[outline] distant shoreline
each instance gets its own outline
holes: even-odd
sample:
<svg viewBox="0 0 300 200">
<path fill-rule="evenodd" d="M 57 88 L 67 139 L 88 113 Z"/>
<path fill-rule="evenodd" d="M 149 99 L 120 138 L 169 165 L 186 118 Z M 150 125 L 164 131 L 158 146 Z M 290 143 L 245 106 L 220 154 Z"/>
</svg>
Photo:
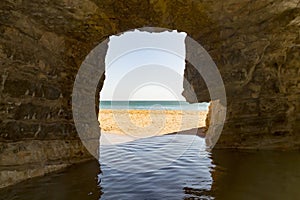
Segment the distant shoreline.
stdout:
<svg viewBox="0 0 300 200">
<path fill-rule="evenodd" d="M 185 101 L 171 101 L 167 100 L 161 101 L 151 100 L 153 101 L 146 101 L 140 100 L 138 101 L 100 101 L 99 105 L 100 109 L 124 110 L 176 110 L 181 110 L 200 111 L 204 111 L 208 110 L 209 103 L 189 103 Z"/>
</svg>

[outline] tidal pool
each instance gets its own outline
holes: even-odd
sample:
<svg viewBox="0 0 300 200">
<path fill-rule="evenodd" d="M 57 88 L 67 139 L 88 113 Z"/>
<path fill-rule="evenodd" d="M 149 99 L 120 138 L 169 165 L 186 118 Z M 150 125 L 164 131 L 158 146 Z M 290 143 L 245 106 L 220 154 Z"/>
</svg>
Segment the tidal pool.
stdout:
<svg viewBox="0 0 300 200">
<path fill-rule="evenodd" d="M 280 200 L 284 199 L 295 200 L 300 198 L 300 152 L 249 151 L 217 150 L 210 152 L 205 151 L 204 140 L 196 136 L 188 135 L 165 135 L 157 137 L 147 138 L 113 146 L 101 146 L 100 164 L 96 161 L 92 161 L 73 166 L 63 171 L 23 182 L 11 187 L 0 190 L 0 199 L 7 200 L 19 199 L 23 200 L 74 199 L 72 200 L 93 199 L 109 200 L 114 199 L 139 199 L 143 200 L 166 199 L 174 200 L 179 199 L 212 199 L 231 200 L 276 199 Z M 157 151 L 165 145 L 172 143 L 166 151 Z M 119 149 L 125 150 L 120 154 Z"/>
</svg>

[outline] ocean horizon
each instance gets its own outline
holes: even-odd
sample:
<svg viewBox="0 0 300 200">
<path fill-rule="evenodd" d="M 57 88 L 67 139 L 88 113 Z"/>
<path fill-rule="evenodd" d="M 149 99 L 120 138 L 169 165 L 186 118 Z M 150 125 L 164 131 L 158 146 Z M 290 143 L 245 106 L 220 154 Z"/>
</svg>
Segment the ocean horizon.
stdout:
<svg viewBox="0 0 300 200">
<path fill-rule="evenodd" d="M 187 110 L 204 111 L 208 110 L 209 103 L 189 103 L 185 101 L 160 100 L 153 100 L 149 101 L 141 100 L 126 101 L 122 100 L 113 101 L 107 100 L 101 100 L 100 103 L 100 109 L 116 109 L 141 110 Z"/>
</svg>

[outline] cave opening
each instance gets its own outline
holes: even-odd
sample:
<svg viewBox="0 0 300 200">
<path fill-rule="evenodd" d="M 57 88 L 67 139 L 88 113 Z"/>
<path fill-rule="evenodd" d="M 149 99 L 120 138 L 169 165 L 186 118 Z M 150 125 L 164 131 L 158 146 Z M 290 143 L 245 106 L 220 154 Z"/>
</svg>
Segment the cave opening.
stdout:
<svg viewBox="0 0 300 200">
<path fill-rule="evenodd" d="M 98 119 L 100 123 L 101 130 L 100 145 L 116 144 L 149 137 L 175 133 L 193 134 L 204 137 L 206 128 L 206 120 L 209 103 L 189 103 L 183 95 L 184 93 L 183 83 L 188 83 L 184 76 L 186 65 L 185 56 L 185 43 L 186 33 L 173 30 L 158 32 L 143 31 L 135 29 L 119 35 L 110 36 L 105 61 L 105 77 L 100 95 Z"/>
<path fill-rule="evenodd" d="M 105 77 L 100 95 L 98 119 L 100 124 L 101 130 L 99 153 L 99 160 L 101 167 L 99 178 L 104 197 L 112 198 L 118 188 L 130 182 L 130 186 L 121 190 L 124 194 L 132 192 L 132 187 L 141 187 L 141 190 L 136 190 L 136 194 L 142 194 L 145 189 L 155 182 L 163 187 L 162 182 L 176 176 L 183 177 L 188 177 L 192 180 L 203 182 L 209 182 L 212 186 L 212 177 L 209 169 L 212 165 L 210 154 L 206 149 L 205 134 L 209 103 L 189 103 L 184 96 L 184 84 L 188 83 L 184 75 L 186 67 L 185 43 L 186 33 L 175 30 L 151 33 L 146 31 L 135 30 L 116 36 L 111 36 L 109 39 L 107 52 L 105 60 Z M 201 171 L 203 175 L 200 180 L 189 173 L 192 171 L 200 173 L 201 166 L 204 162 L 208 167 Z M 173 183 L 174 196 L 184 179 L 180 178 Z M 153 179 L 150 183 L 147 179 Z M 171 166 L 174 170 L 167 167 Z"/>
</svg>

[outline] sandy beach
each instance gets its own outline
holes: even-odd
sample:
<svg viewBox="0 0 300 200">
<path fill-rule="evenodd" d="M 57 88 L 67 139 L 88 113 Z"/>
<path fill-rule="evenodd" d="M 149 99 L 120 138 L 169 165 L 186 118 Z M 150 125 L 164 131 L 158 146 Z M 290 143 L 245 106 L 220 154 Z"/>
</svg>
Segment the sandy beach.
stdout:
<svg viewBox="0 0 300 200">
<path fill-rule="evenodd" d="M 107 134 L 109 133 L 114 134 L 125 135 L 135 137 L 148 137 L 167 134 L 171 133 L 205 126 L 205 122 L 207 111 L 193 111 L 171 110 L 100 110 L 99 115 L 100 127 L 101 125 L 101 131 Z"/>
</svg>

